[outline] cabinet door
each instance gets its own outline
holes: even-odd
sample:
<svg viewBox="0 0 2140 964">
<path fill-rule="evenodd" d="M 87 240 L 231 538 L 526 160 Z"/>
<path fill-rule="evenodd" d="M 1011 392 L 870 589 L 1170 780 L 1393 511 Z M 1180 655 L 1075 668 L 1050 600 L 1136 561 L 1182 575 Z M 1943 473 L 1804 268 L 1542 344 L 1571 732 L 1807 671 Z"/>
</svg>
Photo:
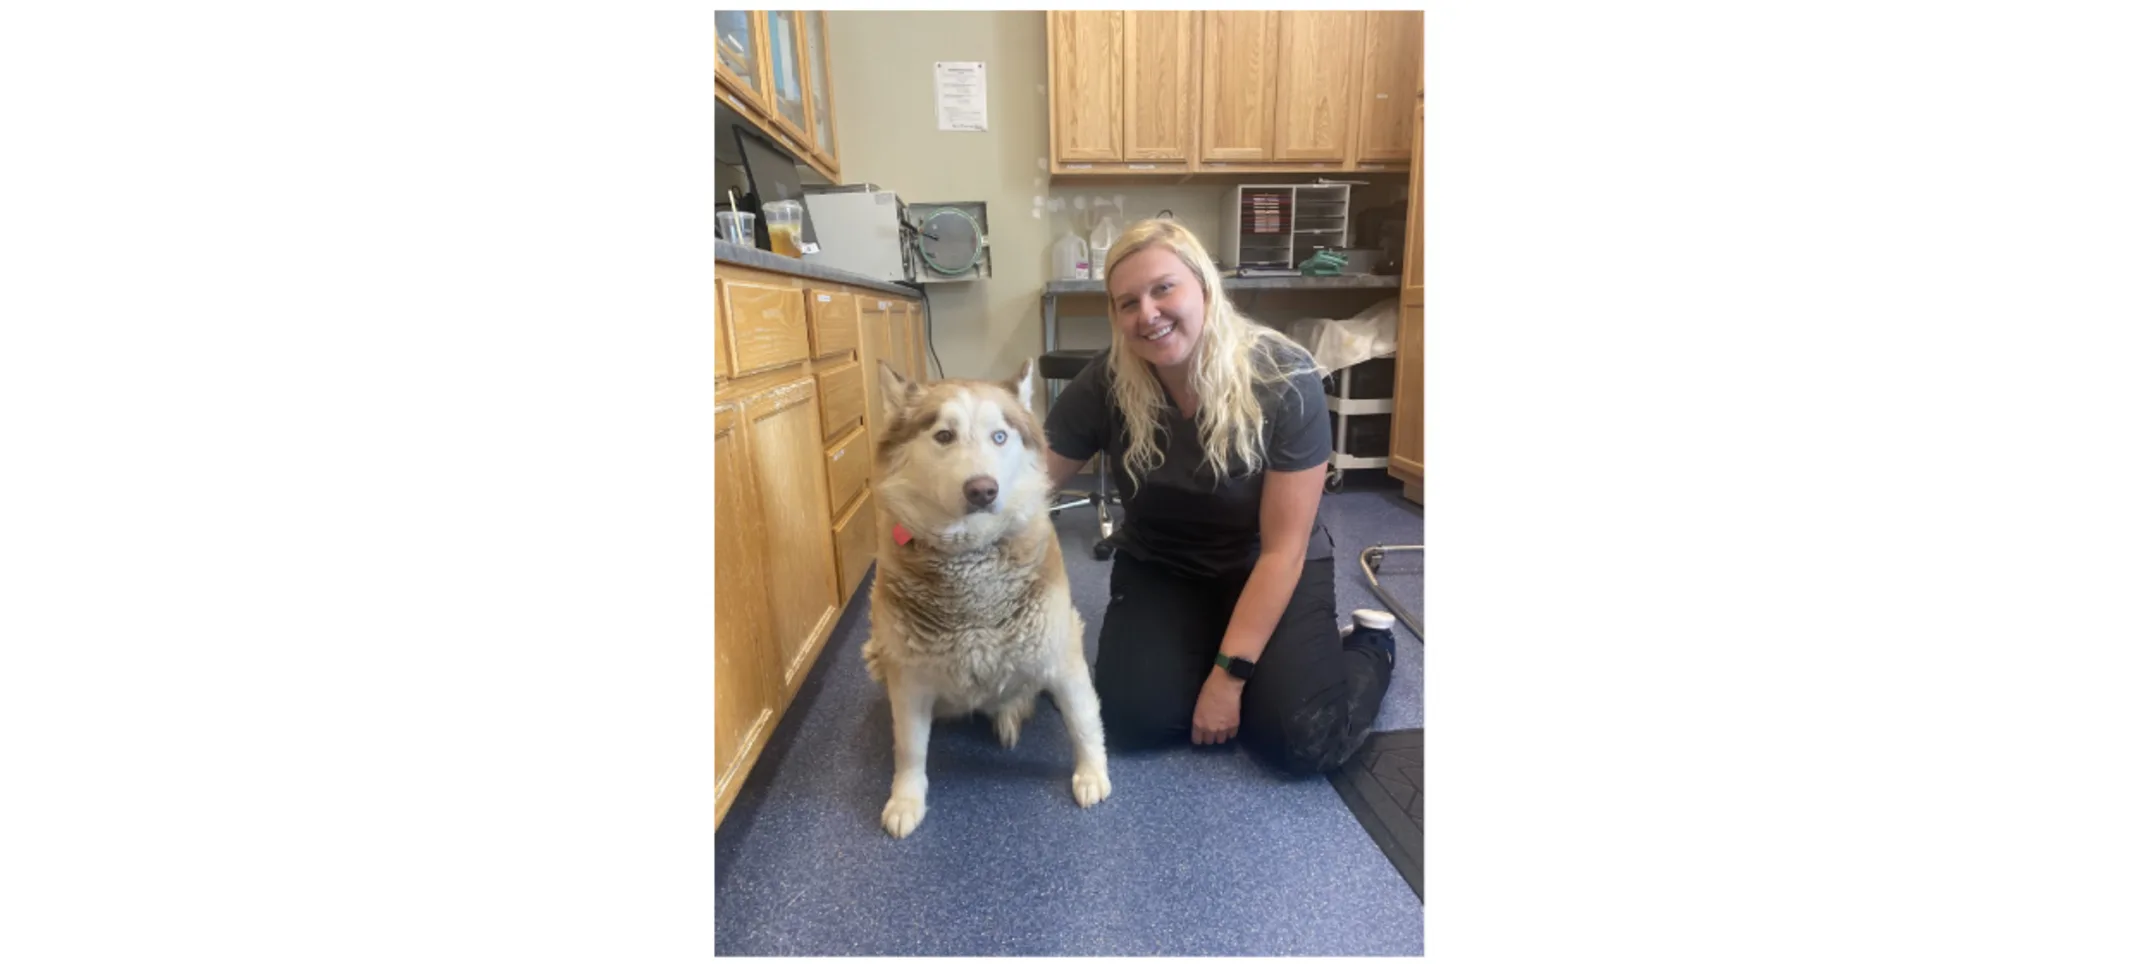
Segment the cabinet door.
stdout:
<svg viewBox="0 0 2140 964">
<path fill-rule="evenodd" d="M 727 324 L 725 318 L 725 294 L 722 282 L 717 279 L 715 283 L 715 350 L 714 371 L 717 380 L 724 379 L 730 372 L 728 356 Z"/>
<path fill-rule="evenodd" d="M 828 67 L 829 48 L 825 31 L 823 11 L 810 11 L 804 14 L 806 47 L 805 54 L 808 64 L 808 86 L 810 94 L 811 141 L 816 152 L 829 167 L 838 168 L 837 146 L 833 122 L 834 105 Z"/>
<path fill-rule="evenodd" d="M 1197 96 L 1197 13 L 1177 11 L 1134 11 L 1126 14 L 1124 36 L 1126 54 L 1123 73 L 1126 156 L 1128 160 L 1186 160 L 1190 156 L 1191 134 L 1195 126 Z"/>
<path fill-rule="evenodd" d="M 1407 304 L 1421 304 L 1423 290 L 1423 123 L 1423 94 L 1415 95 L 1411 127 L 1411 172 L 1407 213 L 1402 282 L 1403 301 Z"/>
<path fill-rule="evenodd" d="M 762 573 L 766 550 L 747 442 L 734 404 L 716 409 L 715 463 L 716 473 L 715 506 L 716 510 L 715 669 L 717 809 L 716 822 L 725 813 L 749 768 L 750 760 L 767 739 L 781 704 L 782 692 Z"/>
<path fill-rule="evenodd" d="M 1357 111 L 1357 160 L 1365 162 L 1382 161 L 1404 161 L 1410 157 L 1413 96 L 1420 82 L 1423 14 L 1417 11 L 1378 11 L 1365 13 L 1361 91 Z"/>
<path fill-rule="evenodd" d="M 895 372 L 908 381 L 917 381 L 912 361 L 913 330 L 912 319 L 904 301 L 894 301 L 890 315 L 891 344 L 887 359 Z"/>
<path fill-rule="evenodd" d="M 1415 96 L 1411 128 L 1412 140 L 1410 196 L 1406 221 L 1405 264 L 1401 292 L 1389 469 L 1390 475 L 1413 485 L 1423 485 L 1423 389 L 1424 383 L 1422 210 L 1423 206 L 1423 173 L 1421 159 L 1423 144 L 1423 97 Z"/>
<path fill-rule="evenodd" d="M 1400 307 L 1396 367 L 1396 381 L 1391 422 L 1388 473 L 1406 483 L 1420 485 L 1423 478 L 1423 307 L 1416 304 Z"/>
<path fill-rule="evenodd" d="M 726 83 L 739 97 L 763 110 L 766 100 L 761 70 L 765 46 L 763 30 L 763 14 L 755 11 L 729 10 L 716 13 L 717 37 L 717 77 Z"/>
<path fill-rule="evenodd" d="M 1054 156 L 1057 161 L 1119 161 L 1123 159 L 1122 119 L 1124 64 L 1124 14 L 1119 11 L 1061 11 L 1049 13 L 1051 93 Z"/>
<path fill-rule="evenodd" d="M 811 142 L 804 77 L 802 34 L 798 13 L 791 11 L 775 11 L 764 14 L 767 39 L 767 61 L 764 74 L 771 105 L 770 118 L 791 136 L 807 143 Z"/>
<path fill-rule="evenodd" d="M 830 629 L 837 610 L 837 577 L 824 468 L 822 433 L 813 378 L 806 376 L 746 400 L 749 460 L 757 490 L 763 495 L 758 504 L 767 548 L 757 559 L 769 587 L 770 619 L 779 657 L 780 677 L 784 692 L 792 692 L 809 665 L 809 659 Z"/>
<path fill-rule="evenodd" d="M 917 302 L 905 302 L 904 307 L 908 326 L 907 339 L 910 378 L 925 383 L 932 381 L 928 355 L 928 333 L 922 306 Z"/>
<path fill-rule="evenodd" d="M 731 373 L 740 375 L 800 362 L 809 357 L 810 347 L 803 291 L 797 288 L 752 282 L 728 281 L 725 286 L 726 318 L 731 354 Z"/>
<path fill-rule="evenodd" d="M 1205 161 L 1235 161 L 1268 160 L 1271 156 L 1278 45 L 1278 13 L 1266 11 L 1203 12 L 1200 151 Z"/>
<path fill-rule="evenodd" d="M 895 302 L 886 298 L 866 294 L 857 296 L 860 324 L 860 360 L 863 368 L 865 425 L 869 434 L 870 446 L 873 452 L 887 422 L 880 382 L 879 361 L 899 367 L 889 354 L 893 342 L 891 335 L 891 307 Z"/>
<path fill-rule="evenodd" d="M 1351 132 L 1353 80 L 1358 68 L 1355 39 L 1363 14 L 1349 11 L 1286 11 L 1277 13 L 1279 52 L 1276 76 L 1274 159 L 1281 161 L 1344 161 Z"/>
</svg>

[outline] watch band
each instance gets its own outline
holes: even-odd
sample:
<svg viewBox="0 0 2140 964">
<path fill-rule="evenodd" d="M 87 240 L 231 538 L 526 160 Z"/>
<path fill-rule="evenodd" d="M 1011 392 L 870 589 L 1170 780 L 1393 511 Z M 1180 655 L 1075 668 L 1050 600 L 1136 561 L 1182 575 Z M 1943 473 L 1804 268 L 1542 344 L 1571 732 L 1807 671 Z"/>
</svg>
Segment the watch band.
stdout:
<svg viewBox="0 0 2140 964">
<path fill-rule="evenodd" d="M 1255 670 L 1256 666 L 1254 662 L 1245 658 L 1230 656 L 1224 653 L 1218 653 L 1215 658 L 1215 664 L 1234 676 L 1245 681 L 1251 678 Z"/>
</svg>

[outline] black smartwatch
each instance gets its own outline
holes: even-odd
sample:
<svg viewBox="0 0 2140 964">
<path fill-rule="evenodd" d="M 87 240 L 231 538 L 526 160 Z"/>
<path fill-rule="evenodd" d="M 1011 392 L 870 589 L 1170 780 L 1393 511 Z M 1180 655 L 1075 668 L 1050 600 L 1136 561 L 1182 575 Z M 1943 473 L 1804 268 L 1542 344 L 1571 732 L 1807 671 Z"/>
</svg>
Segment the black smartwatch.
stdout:
<svg viewBox="0 0 2140 964">
<path fill-rule="evenodd" d="M 1219 653 L 1215 659 L 1215 664 L 1225 669 L 1228 673 L 1237 678 L 1245 681 L 1251 678 L 1256 668 L 1256 664 L 1252 661 L 1245 658 Z"/>
</svg>

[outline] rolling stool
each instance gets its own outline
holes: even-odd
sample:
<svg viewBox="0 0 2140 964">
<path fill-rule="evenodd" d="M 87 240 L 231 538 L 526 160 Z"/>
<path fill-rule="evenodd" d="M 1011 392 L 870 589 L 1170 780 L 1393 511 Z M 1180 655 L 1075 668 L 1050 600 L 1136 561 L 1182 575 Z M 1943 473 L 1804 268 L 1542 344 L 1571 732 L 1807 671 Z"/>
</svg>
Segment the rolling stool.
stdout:
<svg viewBox="0 0 2140 964">
<path fill-rule="evenodd" d="M 1095 456 L 1098 485 L 1091 492 L 1068 490 L 1060 494 L 1072 497 L 1049 507 L 1051 514 L 1092 504 L 1096 509 L 1101 537 L 1092 550 L 1093 558 L 1103 561 L 1110 560 L 1115 548 L 1111 540 L 1113 525 L 1107 506 L 1109 502 L 1120 504 L 1119 496 L 1109 493 L 1107 485 L 1106 456 L 1104 450 Z M 1096 349 L 1058 349 L 1039 356 L 1039 375 L 1050 384 L 1051 406 L 1055 396 L 1054 383 L 1073 379 L 1102 353 Z"/>
</svg>

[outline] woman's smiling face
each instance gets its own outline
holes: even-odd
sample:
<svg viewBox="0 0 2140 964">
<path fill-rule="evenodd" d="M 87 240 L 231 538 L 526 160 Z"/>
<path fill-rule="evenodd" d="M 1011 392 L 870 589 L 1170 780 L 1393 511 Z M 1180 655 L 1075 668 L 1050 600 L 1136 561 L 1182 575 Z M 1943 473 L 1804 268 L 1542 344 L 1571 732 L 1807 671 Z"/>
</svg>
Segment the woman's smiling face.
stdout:
<svg viewBox="0 0 2140 964">
<path fill-rule="evenodd" d="M 1173 369 L 1189 364 L 1203 330 L 1206 301 L 1197 277 L 1179 257 L 1162 246 L 1154 245 L 1118 261 L 1106 280 L 1113 324 L 1133 353 L 1158 369 Z"/>
</svg>

